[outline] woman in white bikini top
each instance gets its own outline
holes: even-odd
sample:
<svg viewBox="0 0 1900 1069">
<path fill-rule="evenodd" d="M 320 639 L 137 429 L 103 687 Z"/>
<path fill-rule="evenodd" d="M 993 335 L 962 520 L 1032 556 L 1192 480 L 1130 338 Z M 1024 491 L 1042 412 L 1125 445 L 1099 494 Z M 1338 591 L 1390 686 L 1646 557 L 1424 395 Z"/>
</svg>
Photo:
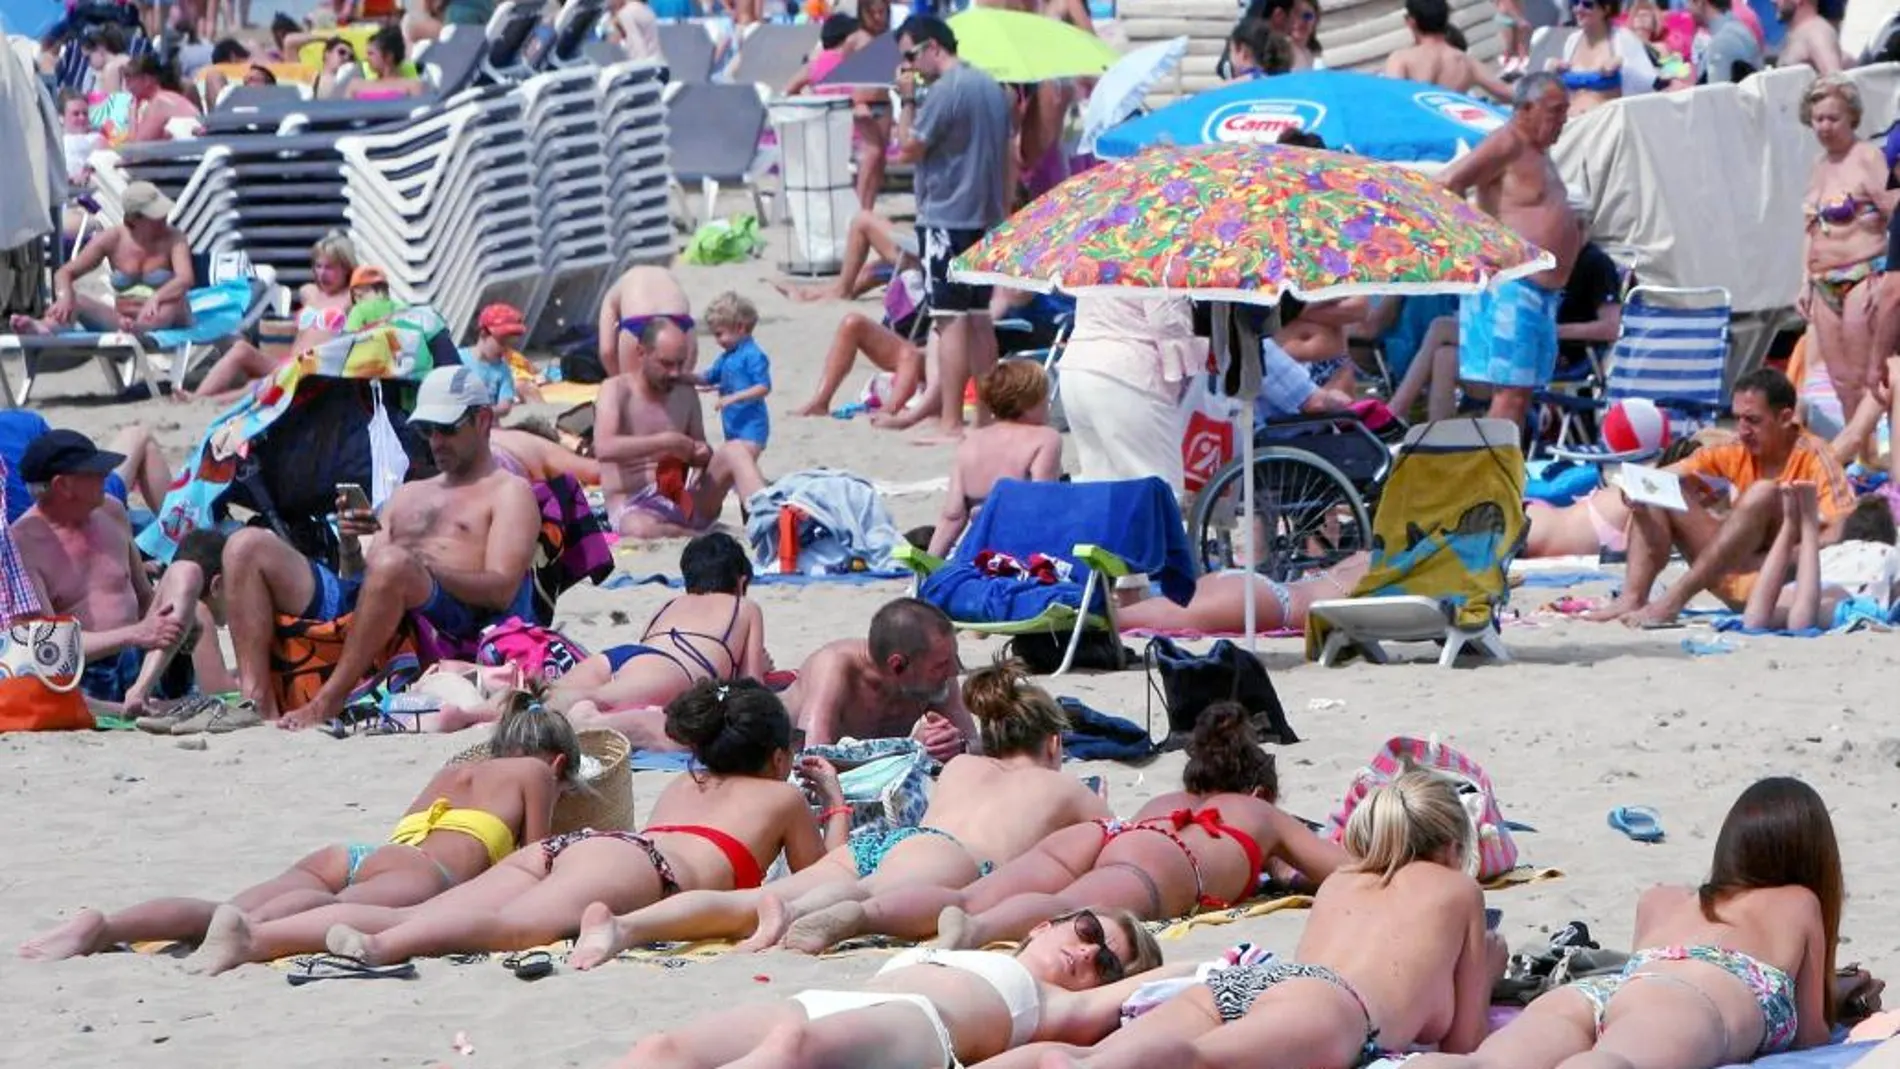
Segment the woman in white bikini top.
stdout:
<svg viewBox="0 0 1900 1069">
<path fill-rule="evenodd" d="M 691 1064 L 710 1067 L 755 1062 L 787 1066 L 847 1065 L 909 1069 L 922 1065 L 950 1067 L 982 1061 L 1032 1041 L 1057 1040 L 1080 1044 L 1094 1043 L 1119 1025 L 1121 1003 L 1141 984 L 1157 977 L 1146 973 L 1161 963 L 1159 947 L 1132 914 L 1079 911 L 1038 926 L 1016 953 L 915 948 L 893 958 L 859 991 L 807 990 L 771 1006 L 750 1005 L 713 1014 L 683 1028 L 646 1037 L 627 1055 L 627 1065 Z"/>
</svg>

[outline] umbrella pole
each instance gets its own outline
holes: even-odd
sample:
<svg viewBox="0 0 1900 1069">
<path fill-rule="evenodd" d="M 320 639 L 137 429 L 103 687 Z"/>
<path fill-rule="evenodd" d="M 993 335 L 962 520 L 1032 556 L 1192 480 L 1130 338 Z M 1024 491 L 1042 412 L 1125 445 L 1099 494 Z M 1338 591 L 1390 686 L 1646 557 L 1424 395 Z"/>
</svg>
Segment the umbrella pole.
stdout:
<svg viewBox="0 0 1900 1069">
<path fill-rule="evenodd" d="M 1249 652 L 1258 655 L 1257 619 L 1252 574 L 1258 571 L 1256 527 L 1256 492 L 1252 472 L 1254 460 L 1254 398 L 1245 385 L 1254 381 L 1252 377 L 1242 374 L 1239 381 L 1243 382 L 1241 404 L 1234 418 L 1235 432 L 1241 442 L 1243 497 L 1242 504 L 1241 559 L 1248 574 L 1248 588 L 1244 603 L 1244 630 Z M 1247 333 L 1240 329 L 1234 306 L 1228 302 L 1218 302 L 1212 308 L 1213 344 L 1217 349 L 1216 366 L 1226 368 L 1234 361 L 1246 358 Z"/>
</svg>

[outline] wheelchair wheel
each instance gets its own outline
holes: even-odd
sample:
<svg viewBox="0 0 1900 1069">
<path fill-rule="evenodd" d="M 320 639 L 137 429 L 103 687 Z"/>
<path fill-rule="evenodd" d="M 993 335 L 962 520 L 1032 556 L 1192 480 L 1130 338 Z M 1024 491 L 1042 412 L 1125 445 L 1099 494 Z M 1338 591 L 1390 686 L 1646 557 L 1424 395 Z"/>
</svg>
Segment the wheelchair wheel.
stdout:
<svg viewBox="0 0 1900 1069">
<path fill-rule="evenodd" d="M 1252 469 L 1255 499 L 1255 570 L 1277 581 L 1292 581 L 1330 567 L 1353 553 L 1370 549 L 1372 533 L 1368 506 L 1346 476 L 1334 465 L 1315 454 L 1295 448 L 1264 446 L 1257 450 Z M 1217 472 L 1201 492 L 1194 511 L 1193 530 L 1205 573 L 1248 566 L 1243 557 L 1244 488 L 1242 462 L 1236 461 Z"/>
</svg>

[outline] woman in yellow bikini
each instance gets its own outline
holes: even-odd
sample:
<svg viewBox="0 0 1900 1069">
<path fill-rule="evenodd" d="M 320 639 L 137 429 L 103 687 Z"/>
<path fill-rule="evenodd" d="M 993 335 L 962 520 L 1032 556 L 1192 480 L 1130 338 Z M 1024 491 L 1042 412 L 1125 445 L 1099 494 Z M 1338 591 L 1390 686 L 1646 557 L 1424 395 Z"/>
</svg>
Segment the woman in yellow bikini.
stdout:
<svg viewBox="0 0 1900 1069">
<path fill-rule="evenodd" d="M 1877 376 L 1871 344 L 1873 281 L 1887 270 L 1887 213 L 1881 205 L 1888 171 L 1880 148 L 1857 139 L 1856 130 L 1862 115 L 1862 100 L 1855 84 L 1838 75 L 1816 79 L 1800 102 L 1800 119 L 1812 128 L 1824 154 L 1816 161 L 1803 207 L 1806 232 L 1804 259 L 1807 280 L 1797 299 L 1797 308 L 1809 322 L 1809 355 L 1822 358 L 1845 412 L 1854 412 L 1871 376 Z"/>
<path fill-rule="evenodd" d="M 148 941 L 204 941 L 219 909 L 232 909 L 258 921 L 277 920 L 338 902 L 392 907 L 414 905 L 475 877 L 514 851 L 517 840 L 546 836 L 561 783 L 578 776 L 579 743 L 567 721 L 522 694 L 495 727 L 489 760 L 451 765 L 438 772 L 410 806 L 385 843 L 336 843 L 314 851 L 277 877 L 233 895 L 227 905 L 196 898 L 158 898 L 110 915 L 86 908 L 58 928 L 20 947 L 23 958 L 53 960 L 101 952 L 125 943 Z"/>
</svg>

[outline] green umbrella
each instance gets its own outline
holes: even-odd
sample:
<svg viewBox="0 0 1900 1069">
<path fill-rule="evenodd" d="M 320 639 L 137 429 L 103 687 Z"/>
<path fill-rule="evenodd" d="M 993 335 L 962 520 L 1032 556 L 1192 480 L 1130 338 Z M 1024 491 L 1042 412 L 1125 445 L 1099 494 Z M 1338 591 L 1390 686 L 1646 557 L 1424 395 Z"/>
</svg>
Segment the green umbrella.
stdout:
<svg viewBox="0 0 1900 1069">
<path fill-rule="evenodd" d="M 1119 53 L 1098 38 L 1057 19 L 1001 9 L 973 7 L 948 20 L 958 41 L 958 57 L 1003 82 L 1032 83 L 1065 78 L 1099 76 L 1120 59 Z"/>
</svg>

